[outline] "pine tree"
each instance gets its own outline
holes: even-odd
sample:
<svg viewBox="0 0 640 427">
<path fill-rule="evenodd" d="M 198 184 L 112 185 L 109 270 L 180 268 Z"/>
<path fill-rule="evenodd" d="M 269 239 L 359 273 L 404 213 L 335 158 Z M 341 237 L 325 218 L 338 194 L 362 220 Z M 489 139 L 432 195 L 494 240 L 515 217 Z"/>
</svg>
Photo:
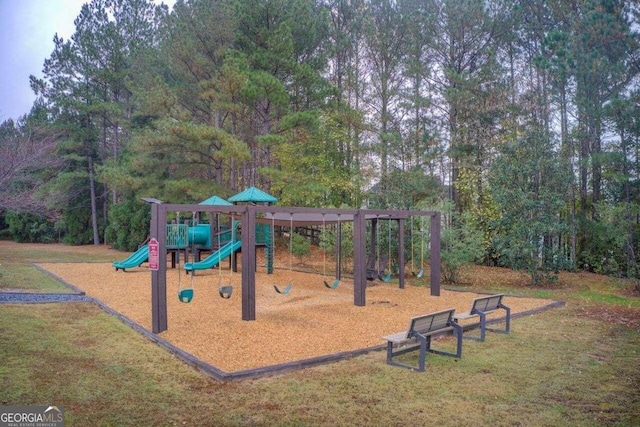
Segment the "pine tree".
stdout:
<svg viewBox="0 0 640 427">
<path fill-rule="evenodd" d="M 498 209 L 499 216 L 492 225 L 496 231 L 494 235 L 494 250 L 498 254 L 500 263 L 508 267 L 527 271 L 531 277 L 531 284 L 536 286 L 541 280 L 554 279 L 549 273 L 558 269 L 560 253 L 555 241 L 548 245 L 549 240 L 565 231 L 566 225 L 560 213 L 564 200 L 564 188 L 566 177 L 554 150 L 543 129 L 535 123 L 528 123 L 528 127 L 522 130 L 522 137 L 502 147 L 501 153 L 492 166 L 489 180 L 493 199 Z"/>
<path fill-rule="evenodd" d="M 60 150 L 68 161 L 68 172 L 59 176 L 56 184 L 50 188 L 60 195 L 68 214 L 73 216 L 66 221 L 67 226 L 79 230 L 75 237 L 69 232 L 67 238 L 74 243 L 86 243 L 85 229 L 91 229 L 93 244 L 100 244 L 100 222 L 106 223 L 106 189 L 98 182 L 96 172 L 99 165 L 112 154 L 115 158 L 120 151 L 122 122 L 130 110 L 128 103 L 129 96 L 126 86 L 130 58 L 141 45 L 151 44 L 151 27 L 154 16 L 154 6 L 145 0 L 94 0 L 83 5 L 75 22 L 75 31 L 70 40 L 66 41 L 55 35 L 53 53 L 44 63 L 42 81 L 31 76 L 32 86 L 50 111 L 52 117 L 68 137 Z M 98 213 L 100 202 L 104 207 L 101 222 Z M 80 212 L 88 212 L 89 218 L 85 218 Z"/>
</svg>

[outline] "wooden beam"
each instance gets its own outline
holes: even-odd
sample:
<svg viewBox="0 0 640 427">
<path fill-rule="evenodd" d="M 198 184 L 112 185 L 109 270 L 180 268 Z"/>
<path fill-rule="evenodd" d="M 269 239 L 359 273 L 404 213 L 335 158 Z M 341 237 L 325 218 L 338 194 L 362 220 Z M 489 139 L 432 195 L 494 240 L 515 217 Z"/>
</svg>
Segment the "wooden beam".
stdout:
<svg viewBox="0 0 640 427">
<path fill-rule="evenodd" d="M 252 206 L 247 206 L 247 208 L 242 214 L 242 310 L 242 320 L 248 321 L 252 321 L 256 319 L 256 300 L 255 277 L 256 265 L 255 248 L 256 234 L 255 236 L 256 214 L 256 209 Z"/>
<path fill-rule="evenodd" d="M 441 236 L 440 232 L 441 222 L 441 215 L 439 211 L 432 214 L 430 221 L 430 288 L 432 296 L 440 296 L 440 270 L 441 258 L 440 254 L 441 242 Z"/>
<path fill-rule="evenodd" d="M 342 225 L 339 221 L 336 228 L 336 278 L 341 281 L 342 276 L 341 272 L 342 264 Z"/>
<path fill-rule="evenodd" d="M 158 242 L 159 248 L 159 270 L 151 270 L 152 282 L 152 332 L 157 334 L 168 329 L 167 312 L 166 273 L 166 211 L 163 205 L 159 204 L 151 204 L 151 238 L 155 238 Z"/>
<path fill-rule="evenodd" d="M 354 272 L 354 305 L 359 306 L 366 306 L 366 251 L 365 224 L 364 216 L 359 210 L 354 216 Z"/>
<path fill-rule="evenodd" d="M 405 223 L 405 219 L 398 219 L 398 240 L 399 244 L 398 249 L 398 259 L 399 281 L 399 288 L 404 290 L 405 286 L 405 271 L 404 267 L 405 263 L 404 254 L 404 241 Z"/>
</svg>

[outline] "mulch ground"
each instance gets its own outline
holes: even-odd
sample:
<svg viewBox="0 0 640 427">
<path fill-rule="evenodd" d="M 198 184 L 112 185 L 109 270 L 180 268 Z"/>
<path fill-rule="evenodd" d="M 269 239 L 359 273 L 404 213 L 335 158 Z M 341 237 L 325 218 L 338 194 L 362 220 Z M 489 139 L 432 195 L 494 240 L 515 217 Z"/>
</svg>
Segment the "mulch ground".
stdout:
<svg viewBox="0 0 640 427">
<path fill-rule="evenodd" d="M 405 289 L 399 289 L 396 283 L 371 282 L 366 292 L 366 307 L 358 307 L 353 304 L 353 282 L 345 278 L 335 290 L 324 287 L 323 280 L 333 282 L 333 276 L 305 273 L 278 268 L 271 276 L 260 270 L 256 275 L 256 321 L 241 320 L 241 272 L 232 273 L 228 268 L 228 262 L 223 261 L 223 270 L 198 271 L 194 278 L 177 269 L 167 269 L 168 307 L 168 330 L 159 335 L 167 341 L 200 359 L 227 372 L 257 368 L 385 344 L 381 336 L 405 330 L 411 317 L 453 307 L 459 312 L 468 311 L 472 300 L 480 294 L 441 290 L 441 297 L 430 296 L 427 277 L 415 282 L 416 286 L 409 280 Z M 42 263 L 38 265 L 77 287 L 147 329 L 151 330 L 151 275 L 145 264 L 141 267 L 125 271 L 116 271 L 110 263 Z M 542 307 L 554 302 L 549 300 L 512 297 L 505 297 L 505 304 L 511 307 L 513 315 Z M 178 289 L 191 286 L 196 293 L 191 303 L 181 303 L 177 297 Z M 224 299 L 218 295 L 219 285 L 232 285 L 234 290 L 230 299 Z M 292 286 L 290 293 L 285 295 L 277 293 L 273 286 L 285 287 L 290 282 Z"/>
</svg>

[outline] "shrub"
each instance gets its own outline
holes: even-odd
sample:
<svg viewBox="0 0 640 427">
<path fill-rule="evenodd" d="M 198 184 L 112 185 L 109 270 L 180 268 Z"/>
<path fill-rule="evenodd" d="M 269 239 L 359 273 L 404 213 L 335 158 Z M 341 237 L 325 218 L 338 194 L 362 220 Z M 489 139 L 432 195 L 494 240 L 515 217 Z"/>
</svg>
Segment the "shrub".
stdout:
<svg viewBox="0 0 640 427">
<path fill-rule="evenodd" d="M 5 216 L 5 220 L 8 226 L 9 233 L 13 240 L 19 243 L 51 243 L 56 242 L 54 224 L 44 217 L 28 213 L 7 212 Z"/>
<path fill-rule="evenodd" d="M 463 214 L 459 220 L 453 222 L 453 225 L 448 228 L 443 230 L 442 235 L 441 261 L 442 265 L 443 281 L 450 283 L 456 283 L 458 270 L 464 265 L 472 264 L 482 258 L 484 254 L 484 238 L 483 233 L 472 226 L 470 221 Z"/>
<path fill-rule="evenodd" d="M 151 211 L 149 205 L 133 199 L 112 206 L 109 212 L 109 225 L 105 232 L 105 236 L 108 243 L 116 249 L 126 251 L 134 251 L 148 237 L 151 217 Z"/>
<path fill-rule="evenodd" d="M 298 258 L 302 258 L 310 253 L 310 241 L 306 238 L 298 234 L 294 233 L 292 239 L 290 249 L 294 256 Z"/>
</svg>

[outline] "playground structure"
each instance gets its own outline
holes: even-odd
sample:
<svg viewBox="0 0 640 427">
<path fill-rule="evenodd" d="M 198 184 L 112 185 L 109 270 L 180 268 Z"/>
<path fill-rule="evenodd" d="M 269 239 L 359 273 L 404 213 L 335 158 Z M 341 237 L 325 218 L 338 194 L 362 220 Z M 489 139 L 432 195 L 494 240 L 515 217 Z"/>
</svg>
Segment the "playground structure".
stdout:
<svg viewBox="0 0 640 427">
<path fill-rule="evenodd" d="M 180 251 L 184 252 L 185 261 L 188 259 L 188 251 L 192 252 L 194 262 L 185 262 L 184 267 L 188 272 L 215 268 L 220 262 L 235 253 L 241 251 L 241 242 L 236 236 L 236 232 L 239 225 L 239 221 L 234 221 L 233 228 L 228 226 L 221 226 L 212 229 L 211 224 L 198 224 L 194 225 L 182 224 L 167 224 L 165 233 L 166 239 L 165 249 L 172 254 L 172 267 L 175 267 L 176 259 L 179 255 Z M 145 243 L 124 260 L 112 262 L 116 271 L 134 268 L 148 261 L 149 255 L 149 245 Z M 256 244 L 261 247 L 268 244 L 267 240 L 270 233 L 269 226 L 265 224 L 258 224 L 256 232 Z M 200 260 L 202 251 L 212 252 L 206 259 Z"/>
<path fill-rule="evenodd" d="M 211 228 L 209 224 L 198 224 L 194 226 L 190 226 L 187 224 L 166 224 L 166 247 L 167 251 L 171 252 L 173 257 L 173 265 L 175 266 L 176 255 L 179 256 L 179 251 L 185 251 L 190 247 L 197 247 L 203 250 L 211 250 Z M 148 261 L 149 253 L 149 248 L 147 242 L 144 243 L 137 250 L 124 260 L 112 262 L 117 271 L 138 267 L 143 263 Z"/>
<path fill-rule="evenodd" d="M 204 212 L 212 215 L 225 215 L 234 218 L 242 229 L 241 236 L 237 244 L 241 249 L 242 277 L 242 320 L 251 321 L 256 319 L 256 250 L 260 230 L 270 230 L 264 236 L 267 249 L 267 259 L 274 254 L 269 254 L 273 239 L 273 230 L 276 225 L 281 227 L 324 226 L 334 223 L 338 229 L 338 242 L 340 238 L 340 223 L 353 222 L 353 278 L 354 282 L 353 299 L 355 306 L 366 306 L 367 271 L 366 252 L 366 221 L 371 221 L 371 252 L 376 253 L 376 227 L 374 221 L 386 221 L 397 223 L 397 237 L 398 241 L 397 266 L 405 265 L 404 257 L 405 221 L 413 216 L 430 217 L 430 290 L 432 296 L 440 296 L 440 212 L 412 210 L 379 210 L 282 207 L 249 205 L 222 206 L 208 205 L 187 205 L 155 203 L 152 206 L 151 237 L 159 243 L 158 260 L 158 270 L 151 270 L 152 294 L 152 333 L 159 333 L 167 330 L 167 295 L 166 260 L 168 244 L 166 220 L 168 212 Z M 404 268 L 398 268 L 399 287 L 404 289 L 405 283 Z M 337 267 L 336 280 L 340 279 L 341 254 L 338 250 L 336 263 Z M 276 291 L 284 294 L 291 290 L 290 283 L 281 288 L 276 286 Z M 221 253 L 209 255 L 212 261 L 223 259 Z"/>
<path fill-rule="evenodd" d="M 113 266 L 115 267 L 116 271 L 121 270 L 125 271 L 127 269 L 138 267 L 148 260 L 149 253 L 149 249 L 147 244 L 143 244 L 133 253 L 128 257 L 121 261 L 117 261 L 113 262 Z"/>
</svg>

